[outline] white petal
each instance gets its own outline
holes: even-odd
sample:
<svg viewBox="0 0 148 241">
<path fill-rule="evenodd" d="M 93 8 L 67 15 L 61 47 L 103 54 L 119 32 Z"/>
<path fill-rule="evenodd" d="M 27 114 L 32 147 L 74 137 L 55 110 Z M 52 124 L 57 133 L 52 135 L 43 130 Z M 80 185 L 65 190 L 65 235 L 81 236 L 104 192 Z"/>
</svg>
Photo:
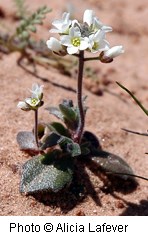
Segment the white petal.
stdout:
<svg viewBox="0 0 148 241">
<path fill-rule="evenodd" d="M 53 21 L 52 25 L 57 29 L 51 29 L 50 32 L 55 33 L 62 33 L 66 32 L 71 24 L 72 21 L 70 20 L 69 19 L 70 14 L 65 12 L 65 14 L 64 12 L 61 20 L 57 20 Z"/>
<path fill-rule="evenodd" d="M 106 57 L 113 58 L 118 56 L 123 53 L 124 53 L 124 51 L 123 46 L 115 46 L 113 47 L 108 50 L 104 52 L 104 57 Z"/>
<path fill-rule="evenodd" d="M 58 52 L 63 49 L 62 48 L 60 41 L 59 43 L 59 40 L 55 39 L 57 38 L 51 37 L 46 43 L 48 48 L 55 52 Z"/>
<path fill-rule="evenodd" d="M 23 110 L 28 111 L 30 110 L 30 108 L 24 101 L 20 101 L 17 106 L 19 108 Z"/>
<path fill-rule="evenodd" d="M 84 40 L 81 40 L 81 42 L 79 48 L 80 50 L 84 50 L 88 48 L 89 46 L 89 45 L 88 41 Z"/>
<path fill-rule="evenodd" d="M 25 101 L 28 105 L 32 106 L 32 98 L 26 98 Z"/>
<path fill-rule="evenodd" d="M 109 45 L 108 41 L 104 40 L 100 43 L 99 51 L 105 51 L 109 50 L 110 45 Z"/>
<path fill-rule="evenodd" d="M 64 22 L 68 22 L 70 17 L 70 13 L 64 12 L 62 18 Z"/>
<path fill-rule="evenodd" d="M 80 25 L 78 21 L 79 20 L 72 20 L 71 26 L 73 27 L 77 27 L 75 26 L 80 27 Z"/>
<path fill-rule="evenodd" d="M 94 14 L 93 10 L 86 9 L 88 10 L 85 10 L 83 17 L 83 21 L 85 24 L 85 22 L 90 26 L 93 22 Z"/>
<path fill-rule="evenodd" d="M 94 16 L 93 23 L 95 28 L 99 30 L 100 29 L 103 27 L 103 23 L 98 19 L 95 17 Z"/>
<path fill-rule="evenodd" d="M 105 32 L 100 30 L 96 33 L 95 32 L 94 39 L 96 42 L 101 42 L 105 37 Z"/>
<path fill-rule="evenodd" d="M 36 83 L 34 83 L 32 84 L 32 88 L 31 92 L 32 92 L 36 91 L 39 87 L 40 86 Z"/>
<path fill-rule="evenodd" d="M 71 27 L 69 31 L 69 35 L 71 38 L 76 37 L 80 37 L 81 35 L 81 33 L 79 27 Z"/>
<path fill-rule="evenodd" d="M 74 54 L 78 52 L 78 47 L 70 46 L 72 47 L 67 47 L 67 50 L 68 54 Z"/>
<path fill-rule="evenodd" d="M 41 87 L 39 84 L 35 83 L 32 85 L 32 90 L 29 91 L 32 93 L 32 98 L 35 98 L 41 100 L 43 97 L 43 87 L 45 86 L 41 85 Z"/>
<path fill-rule="evenodd" d="M 48 31 L 51 33 L 59 33 L 61 31 L 58 29 L 52 29 Z"/>
<path fill-rule="evenodd" d="M 104 26 L 106 25 L 102 26 L 102 28 L 101 29 L 106 32 L 111 32 L 112 31 L 112 27 L 108 26 Z"/>
<path fill-rule="evenodd" d="M 71 39 L 69 35 L 64 35 L 66 36 L 61 36 L 61 44 L 65 46 L 71 46 L 72 44 L 71 43 Z"/>
<path fill-rule="evenodd" d="M 74 37 L 81 37 L 81 34 L 80 29 L 81 28 L 77 27 L 72 28 L 74 29 Z"/>
</svg>

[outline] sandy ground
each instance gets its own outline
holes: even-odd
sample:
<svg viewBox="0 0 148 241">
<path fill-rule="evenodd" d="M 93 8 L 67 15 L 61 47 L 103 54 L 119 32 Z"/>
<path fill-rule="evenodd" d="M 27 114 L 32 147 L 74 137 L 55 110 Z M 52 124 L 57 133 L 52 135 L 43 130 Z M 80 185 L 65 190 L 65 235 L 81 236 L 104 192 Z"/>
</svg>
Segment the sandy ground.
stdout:
<svg viewBox="0 0 148 241">
<path fill-rule="evenodd" d="M 32 83 L 36 82 L 40 84 L 44 84 L 44 97 L 45 105 L 40 112 L 40 119 L 47 121 L 54 119 L 45 111 L 44 107 L 51 105 L 56 105 L 64 98 L 70 98 L 75 101 L 75 96 L 76 80 L 61 74 L 56 69 L 50 68 L 48 70 L 40 66 L 36 66 L 40 76 L 48 79 L 48 81 L 43 83 L 42 79 L 37 79 L 19 67 L 16 62 L 19 57 L 19 53 L 15 53 L 8 55 L 0 55 L 0 147 L 0 215 L 93 215 L 104 216 L 109 215 L 113 216 L 118 215 L 148 215 L 148 182 L 139 179 L 137 187 L 128 181 L 124 183 L 116 179 L 106 184 L 96 175 L 80 163 L 73 184 L 66 190 L 58 194 L 48 194 L 41 196 L 26 196 L 19 193 L 20 172 L 22 164 L 31 157 L 21 152 L 16 142 L 16 136 L 19 130 L 30 130 L 33 122 L 33 116 L 31 112 L 25 113 L 16 108 L 18 101 L 25 98 Z M 104 150 L 118 155 L 124 159 L 133 169 L 137 175 L 148 177 L 148 158 L 145 152 L 148 152 L 148 138 L 127 133 L 121 130 L 121 128 L 126 128 L 138 131 L 147 132 L 147 118 L 145 115 L 126 93 L 117 86 L 116 81 L 122 83 L 135 93 L 145 106 L 148 106 L 147 90 L 148 62 L 148 30 L 147 26 L 148 4 L 147 0 L 130 0 L 112 0 L 108 1 L 96 0 L 79 1 L 71 1 L 74 5 L 76 10 L 75 15 L 80 17 L 86 8 L 93 9 L 98 17 L 105 23 L 113 27 L 113 33 L 108 34 L 108 38 L 112 45 L 123 45 L 125 49 L 125 54 L 116 59 L 110 64 L 103 64 L 95 62 L 92 66 L 98 72 L 97 81 L 90 83 L 90 80 L 84 78 L 84 85 L 83 94 L 88 96 L 87 103 L 89 107 L 87 115 L 85 129 L 91 131 L 97 135 Z M 49 39 L 49 30 L 52 19 L 60 17 L 68 2 L 64 0 L 60 1 L 61 5 L 59 7 L 59 1 L 36 0 L 28 1 L 28 5 L 33 9 L 45 4 L 53 9 L 52 13 L 48 14 L 43 26 L 39 28 L 40 38 Z M 4 1 L 0 0 L 0 6 L 4 11 L 6 15 L 6 21 L 11 24 L 14 9 L 12 1 L 8 0 Z M 110 84 L 106 86 L 101 84 L 101 96 L 96 89 L 99 82 L 103 83 L 105 80 L 109 80 Z"/>
</svg>

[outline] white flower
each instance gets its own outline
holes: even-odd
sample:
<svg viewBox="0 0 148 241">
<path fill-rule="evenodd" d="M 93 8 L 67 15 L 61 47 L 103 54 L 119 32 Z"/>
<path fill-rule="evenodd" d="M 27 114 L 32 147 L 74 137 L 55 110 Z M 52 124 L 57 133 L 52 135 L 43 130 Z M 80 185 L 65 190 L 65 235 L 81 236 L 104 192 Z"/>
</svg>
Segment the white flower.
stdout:
<svg viewBox="0 0 148 241">
<path fill-rule="evenodd" d="M 101 29 L 102 30 L 106 32 L 108 32 L 112 31 L 112 28 L 109 26 L 104 25 L 95 15 L 93 11 L 94 10 L 90 10 L 89 9 L 85 10 L 83 17 L 83 22 L 88 24 L 89 28 L 90 28 L 90 32 L 96 33 L 95 32 Z"/>
<path fill-rule="evenodd" d="M 61 20 L 57 20 L 53 21 L 52 25 L 57 29 L 51 29 L 50 32 L 54 33 L 65 34 L 63 33 L 67 34 L 69 32 L 69 28 L 72 22 L 69 18 L 70 17 L 70 13 L 68 13 L 64 12 L 62 16 L 62 19 Z"/>
<path fill-rule="evenodd" d="M 61 44 L 60 41 L 53 37 L 51 37 L 46 43 L 48 48 L 52 50 L 53 52 L 61 56 L 62 56 L 66 55 L 66 51 L 65 50 Z"/>
<path fill-rule="evenodd" d="M 92 53 L 97 53 L 99 51 L 104 51 L 109 49 L 109 44 L 105 39 L 105 32 L 101 30 L 100 30 L 94 34 L 90 35 L 89 38 L 89 48 Z"/>
<path fill-rule="evenodd" d="M 29 111 L 30 109 L 29 105 L 24 101 L 20 101 L 17 106 L 19 108 L 25 111 Z"/>
<path fill-rule="evenodd" d="M 32 90 L 29 91 L 32 93 L 32 96 L 28 98 L 27 97 L 24 101 L 20 101 L 17 106 L 19 108 L 25 111 L 33 110 L 37 110 L 40 106 L 42 106 L 44 102 L 42 101 L 43 95 L 43 85 L 39 86 L 38 84 L 33 84 L 32 86 Z"/>
<path fill-rule="evenodd" d="M 86 37 L 82 38 L 81 35 L 81 33 L 79 27 L 71 27 L 69 31 L 69 35 L 67 35 L 61 36 L 61 44 L 64 44 L 62 45 L 67 46 L 67 52 L 70 54 L 74 54 L 78 52 L 78 50 L 83 50 L 87 49 L 89 45 L 88 40 L 88 38 Z"/>
<path fill-rule="evenodd" d="M 43 97 L 43 88 L 44 86 L 43 85 L 39 86 L 39 85 L 35 83 L 35 84 L 32 85 L 32 90 L 30 90 L 32 94 L 32 98 L 39 99 L 40 101 Z"/>
<path fill-rule="evenodd" d="M 112 58 L 112 59 L 118 56 L 123 53 L 124 53 L 124 51 L 123 46 L 115 46 L 111 48 L 106 51 L 104 51 L 104 53 L 103 57 L 105 57 Z"/>
<path fill-rule="evenodd" d="M 55 38 L 51 37 L 46 43 L 49 49 L 50 49 L 55 53 L 59 55 L 63 56 L 67 54 L 74 54 L 78 52 L 79 51 L 87 50 L 92 52 L 93 53 L 97 53 L 98 51 L 102 51 L 99 57 L 100 61 L 107 63 L 112 61 L 114 57 L 118 56 L 119 55 L 124 52 L 123 47 L 121 46 L 116 46 L 112 48 L 110 48 L 109 43 L 106 41 L 105 36 L 106 33 L 112 31 L 112 27 L 104 25 L 95 15 L 94 11 L 89 9 L 86 9 L 83 15 L 83 22 L 80 23 L 76 20 L 70 20 L 70 13 L 64 13 L 61 20 L 57 20 L 53 21 L 53 25 L 56 29 L 51 29 L 51 32 L 55 33 L 59 33 L 60 37 L 60 41 Z"/>
<path fill-rule="evenodd" d="M 25 99 L 25 103 L 26 103 L 31 107 L 33 108 L 38 107 L 39 103 L 40 105 L 40 100 L 36 98 L 30 97 L 31 98 L 27 98 Z"/>
</svg>

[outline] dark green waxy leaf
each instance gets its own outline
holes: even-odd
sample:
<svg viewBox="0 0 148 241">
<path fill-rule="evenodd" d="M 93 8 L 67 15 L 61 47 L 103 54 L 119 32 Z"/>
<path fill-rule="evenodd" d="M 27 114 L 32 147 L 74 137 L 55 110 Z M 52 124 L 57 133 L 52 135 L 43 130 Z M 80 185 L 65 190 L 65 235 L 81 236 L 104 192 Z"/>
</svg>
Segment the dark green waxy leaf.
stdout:
<svg viewBox="0 0 148 241">
<path fill-rule="evenodd" d="M 63 104 L 60 104 L 59 107 L 60 111 L 61 111 L 65 118 L 71 121 L 76 121 L 77 117 L 76 113 L 73 109 L 73 108 Z"/>
<path fill-rule="evenodd" d="M 47 148 L 52 147 L 58 144 L 58 142 L 61 136 L 53 132 L 50 133 L 52 134 L 49 134 L 45 135 L 42 139 L 42 144 L 40 148 L 42 149 L 40 150 L 45 150 Z"/>
<path fill-rule="evenodd" d="M 47 107 L 46 110 L 48 110 L 50 114 L 51 114 L 58 118 L 59 120 L 60 118 L 63 122 L 63 116 L 61 112 L 58 108 L 54 107 Z"/>
<path fill-rule="evenodd" d="M 64 126 L 64 125 L 58 122 L 53 122 L 49 124 L 48 125 L 48 126 L 50 130 L 55 132 L 61 135 L 65 136 L 69 136 L 70 135 L 68 131 Z"/>
<path fill-rule="evenodd" d="M 49 191 L 57 192 L 64 188 L 64 187 L 69 185 L 72 181 L 73 175 L 73 164 L 71 158 L 71 157 L 66 156 L 62 156 L 60 152 L 58 155 L 58 151 L 53 151 L 55 152 L 49 154 L 37 156 L 28 161 L 23 165 L 22 174 L 20 185 L 20 192 L 28 194 L 40 192 Z"/>
<path fill-rule="evenodd" d="M 82 138 L 82 142 L 85 142 L 83 143 L 88 142 L 89 142 L 92 148 L 101 149 L 101 148 L 98 138 L 92 133 L 88 131 L 85 131 Z"/>
<path fill-rule="evenodd" d="M 79 156 L 81 153 L 81 149 L 79 144 L 72 141 L 73 140 L 64 136 L 62 136 L 59 140 L 58 142 L 62 149 L 63 149 L 69 153 L 70 153 L 72 157 Z"/>
<path fill-rule="evenodd" d="M 116 155 L 103 151 L 96 151 L 96 153 L 91 158 L 92 161 L 100 167 L 106 172 L 112 174 L 116 174 L 120 176 L 121 178 L 125 179 L 125 180 L 129 178 L 133 178 L 132 175 L 134 175 L 133 170 L 131 168 L 123 159 Z"/>
<path fill-rule="evenodd" d="M 81 154 L 84 155 L 88 155 L 90 152 L 90 143 L 88 142 L 84 142 L 86 143 L 81 144 Z"/>
<path fill-rule="evenodd" d="M 39 149 L 37 148 L 34 136 L 32 132 L 22 131 L 23 132 L 19 132 L 17 135 L 17 141 L 19 145 L 21 151 L 22 150 L 35 150 Z"/>
</svg>

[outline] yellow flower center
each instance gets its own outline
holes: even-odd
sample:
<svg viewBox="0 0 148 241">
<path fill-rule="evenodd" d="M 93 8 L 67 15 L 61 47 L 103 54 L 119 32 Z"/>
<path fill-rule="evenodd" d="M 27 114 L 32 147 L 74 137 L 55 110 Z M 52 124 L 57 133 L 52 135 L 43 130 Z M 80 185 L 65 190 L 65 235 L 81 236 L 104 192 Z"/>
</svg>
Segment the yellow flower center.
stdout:
<svg viewBox="0 0 148 241">
<path fill-rule="evenodd" d="M 32 98 L 31 101 L 31 103 L 34 107 L 38 102 L 38 100 L 36 98 Z"/>
<path fill-rule="evenodd" d="M 80 46 L 80 38 L 76 37 L 72 39 L 72 45 L 76 47 Z"/>
<path fill-rule="evenodd" d="M 99 43 L 98 42 L 94 42 L 93 49 L 95 50 L 99 48 Z"/>
</svg>

